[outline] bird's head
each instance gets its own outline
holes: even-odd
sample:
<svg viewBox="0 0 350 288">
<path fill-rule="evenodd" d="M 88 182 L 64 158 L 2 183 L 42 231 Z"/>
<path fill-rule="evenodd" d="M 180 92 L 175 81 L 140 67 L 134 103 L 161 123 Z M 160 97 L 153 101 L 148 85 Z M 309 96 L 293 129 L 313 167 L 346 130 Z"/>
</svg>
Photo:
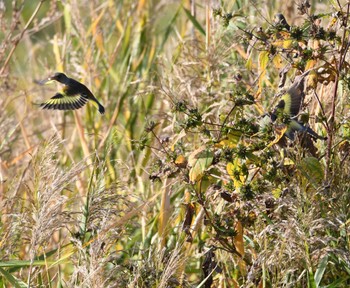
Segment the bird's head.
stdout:
<svg viewBox="0 0 350 288">
<path fill-rule="evenodd" d="M 68 78 L 64 73 L 58 72 L 48 78 L 48 81 L 52 81 L 54 80 L 61 83 L 65 84 L 67 82 Z"/>
<path fill-rule="evenodd" d="M 278 119 L 276 118 L 278 118 L 282 116 L 285 108 L 285 102 L 284 100 L 280 100 L 279 102 L 274 109 L 270 114 L 270 117 L 273 123 L 274 122 Z"/>
<path fill-rule="evenodd" d="M 277 28 L 281 29 L 285 28 L 286 30 L 290 30 L 290 25 L 288 24 L 286 19 L 283 14 L 279 13 L 274 16 L 274 22 L 277 27 Z"/>
<path fill-rule="evenodd" d="M 286 20 L 283 14 L 279 13 L 278 13 L 274 15 L 274 21 L 276 24 L 281 23 L 286 21 Z"/>
</svg>

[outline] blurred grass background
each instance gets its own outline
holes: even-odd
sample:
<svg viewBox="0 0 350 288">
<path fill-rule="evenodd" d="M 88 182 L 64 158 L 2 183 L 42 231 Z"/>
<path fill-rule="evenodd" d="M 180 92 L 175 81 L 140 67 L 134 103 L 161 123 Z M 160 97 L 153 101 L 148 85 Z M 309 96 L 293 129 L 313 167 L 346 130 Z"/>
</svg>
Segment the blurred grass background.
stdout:
<svg viewBox="0 0 350 288">
<path fill-rule="evenodd" d="M 204 111 L 210 111 L 213 99 L 208 90 L 221 84 L 220 92 L 231 86 L 230 82 L 219 83 L 216 72 L 222 68 L 231 76 L 246 71 L 246 60 L 242 55 L 245 46 L 235 38 L 236 29 L 227 32 L 212 15 L 212 8 L 221 7 L 240 16 L 235 24 L 245 28 L 255 25 L 268 26 L 262 15 L 270 20 L 276 12 L 282 11 L 289 20 L 298 23 L 295 3 L 240 1 L 144 1 L 100 1 L 0 1 L 0 8 L 0 182 L 1 219 L 0 228 L 0 286 L 8 287 L 209 287 L 202 278 L 204 242 L 211 237 L 200 224 L 204 217 L 203 211 L 196 210 L 193 236 L 200 235 L 192 245 L 186 241 L 180 227 L 191 209 L 190 191 L 179 180 L 149 181 L 159 162 L 155 159 L 164 157 L 160 143 L 168 136 L 181 131 L 172 112 L 175 101 L 186 95 L 185 83 L 196 97 L 185 100 L 195 104 L 203 100 Z M 102 117 L 95 108 L 89 105 L 77 111 L 43 111 L 36 104 L 53 96 L 58 86 L 38 86 L 33 81 L 43 79 L 58 70 L 87 85 L 107 110 Z M 221 250 L 219 257 L 223 272 L 218 274 L 214 287 L 245 287 L 244 265 L 231 254 Z M 329 1 L 311 1 L 311 10 L 323 11 L 328 8 Z M 254 256 L 254 236 L 245 236 Z M 256 287 L 267 287 L 273 280 L 259 282 Z M 275 91 L 267 91 L 264 101 L 268 102 Z M 340 263 L 349 278 L 348 264 Z M 201 136 L 193 136 L 193 143 L 200 142 Z M 157 131 L 149 140 L 147 131 Z M 150 130 L 152 121 L 159 125 Z M 219 106 L 225 108 L 226 103 L 220 102 Z M 312 270 L 313 265 L 304 264 Z"/>
</svg>

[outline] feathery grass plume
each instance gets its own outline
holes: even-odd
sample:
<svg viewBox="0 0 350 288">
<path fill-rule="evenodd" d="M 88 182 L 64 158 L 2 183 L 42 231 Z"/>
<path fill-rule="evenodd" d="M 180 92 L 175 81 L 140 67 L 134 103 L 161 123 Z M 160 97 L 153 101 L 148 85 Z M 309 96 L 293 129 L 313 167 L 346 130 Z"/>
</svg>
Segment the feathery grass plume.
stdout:
<svg viewBox="0 0 350 288">
<path fill-rule="evenodd" d="M 64 235 L 67 235 L 67 230 L 65 230 L 71 221 L 71 214 L 66 210 L 68 201 L 68 196 L 63 195 L 65 189 L 69 189 L 69 187 L 80 173 L 86 169 L 86 165 L 78 164 L 69 169 L 63 169 L 59 168 L 57 156 L 61 148 L 61 143 L 56 137 L 52 137 L 51 139 L 45 142 L 33 153 L 32 158 L 28 163 L 26 168 L 17 177 L 18 183 L 12 183 L 5 195 L 7 201 L 1 202 L 4 213 L 2 220 L 8 232 L 5 233 L 3 238 L 5 244 L 12 239 L 14 248 L 11 253 L 17 254 L 23 259 L 29 261 L 30 265 L 27 274 L 27 284 L 36 283 L 41 273 L 46 274 L 45 269 L 34 269 L 34 266 L 41 266 L 42 264 L 36 260 L 46 258 L 46 255 L 55 254 L 55 250 L 68 243 L 60 240 L 57 244 L 57 239 L 65 239 Z M 21 268 L 25 268 L 27 264 L 16 263 L 17 269 Z M 11 244 L 6 247 L 10 248 Z"/>
<path fill-rule="evenodd" d="M 299 176 L 294 176 L 289 186 L 278 199 L 263 197 L 259 206 L 260 211 L 266 210 L 268 199 L 270 200 L 269 218 L 272 222 L 267 225 L 259 224 L 260 228 L 256 232 L 254 249 L 257 255 L 249 269 L 247 279 L 247 285 L 253 285 L 259 282 L 263 274 L 267 275 L 265 280 L 277 287 L 303 287 L 309 285 L 312 281 L 321 282 L 329 285 L 336 283 L 338 272 L 344 273 L 350 266 L 350 256 L 344 231 L 344 220 L 349 218 L 348 208 L 343 204 L 349 202 L 348 188 L 344 189 L 339 185 L 335 186 L 332 192 L 332 196 L 327 195 L 328 187 L 321 187 L 317 190 L 312 189 L 306 184 L 297 186 Z M 349 177 L 345 176 L 341 181 L 349 181 Z M 347 165 L 342 168 L 348 171 L 350 167 Z M 334 267 L 332 263 L 333 260 L 337 263 Z"/>
<path fill-rule="evenodd" d="M 185 276 L 184 278 L 183 272 L 185 271 L 184 266 L 186 264 L 187 258 L 184 247 L 184 243 L 177 242 L 171 251 L 166 256 L 164 260 L 164 269 L 161 275 L 159 285 L 158 287 L 165 287 L 181 285 L 181 287 L 191 287 Z"/>
<path fill-rule="evenodd" d="M 136 205 L 131 192 L 124 184 L 113 184 L 108 188 L 105 187 L 105 173 L 107 169 L 106 161 L 100 161 L 96 158 L 92 169 L 84 206 L 81 213 L 74 215 L 75 226 L 71 236 L 71 241 L 76 251 L 71 257 L 74 268 L 73 274 L 70 278 L 69 283 L 72 286 L 78 285 L 82 287 L 111 287 L 117 280 L 119 287 L 126 287 L 128 277 L 131 272 L 124 268 L 121 261 L 125 256 L 124 245 L 126 244 L 123 239 L 127 236 L 127 226 L 131 228 L 134 224 L 128 222 L 129 218 L 124 218 L 126 214 L 131 212 L 138 216 L 141 210 L 133 211 Z"/>
<path fill-rule="evenodd" d="M 30 161 L 23 161 L 21 154 L 25 148 L 23 144 L 15 145 L 21 137 L 19 135 L 19 125 L 13 112 L 8 112 L 11 99 L 9 96 L 11 92 L 7 86 L 12 87 L 11 81 L 3 81 L 4 85 L 0 85 L 0 93 L 5 96 L 0 99 L 0 189 L 0 258 L 4 260 L 10 259 L 16 255 L 21 255 L 22 248 L 28 243 L 23 241 L 23 215 L 25 208 L 23 192 L 23 179 L 25 179 L 29 168 Z"/>
<path fill-rule="evenodd" d="M 58 159 L 56 158 L 61 148 L 61 144 L 57 137 L 53 137 L 38 148 L 37 152 L 34 156 L 30 166 L 32 175 L 28 175 L 31 183 L 26 185 L 29 198 L 31 205 L 28 209 L 26 217 L 27 221 L 25 230 L 28 230 L 28 235 L 30 242 L 29 254 L 31 262 L 40 255 L 47 253 L 46 248 L 49 244 L 53 245 L 54 237 L 57 231 L 64 234 L 68 232 L 61 229 L 67 227 L 71 219 L 70 213 L 65 209 L 69 198 L 62 193 L 75 181 L 77 176 L 86 169 L 85 165 L 80 163 L 65 171 L 61 171 L 58 167 Z M 31 283 L 32 269 L 30 269 L 28 283 Z"/>
<path fill-rule="evenodd" d="M 0 195 L 1 195 L 5 195 L 4 185 L 6 185 L 6 181 L 10 180 L 8 177 L 10 173 L 8 170 L 11 165 L 11 160 L 15 157 L 14 155 L 15 151 L 13 151 L 12 146 L 13 141 L 17 138 L 16 130 L 18 129 L 18 125 L 16 125 L 16 121 L 12 115 L 8 115 L 5 111 L 6 107 L 6 101 L 1 99 L 0 100 L 0 136 L 1 134 L 0 143 Z M 3 197 L 0 196 L 0 200 Z M 1 93 L 2 88 L 0 92 Z"/>
<path fill-rule="evenodd" d="M 183 271 L 184 267 L 180 267 L 185 264 L 186 257 L 184 253 L 184 249 L 183 244 L 176 243 L 174 247 L 170 250 L 163 248 L 153 250 L 152 248 L 142 252 L 142 258 L 137 260 L 133 265 L 133 277 L 130 277 L 129 287 L 163 287 L 176 287 L 180 285 L 183 287 L 191 287 L 186 279 L 182 279 L 182 275 L 179 275 L 178 271 Z"/>
<path fill-rule="evenodd" d="M 256 283 L 263 272 L 260 268 L 265 267 L 265 273 L 268 272 L 267 280 L 277 286 L 292 285 L 306 285 L 307 275 L 303 275 L 304 271 L 308 269 L 311 265 L 309 248 L 311 237 L 310 232 L 312 223 L 312 219 L 315 215 L 311 208 L 307 213 L 301 212 L 297 204 L 305 205 L 304 201 L 296 201 L 288 196 L 281 201 L 281 206 L 276 208 L 275 216 L 282 219 L 274 219 L 274 223 L 266 226 L 255 239 L 258 245 L 259 257 L 255 259 L 254 264 L 249 272 L 249 279 L 252 283 Z M 267 243 L 274 243 L 274 245 L 266 244 Z"/>
</svg>

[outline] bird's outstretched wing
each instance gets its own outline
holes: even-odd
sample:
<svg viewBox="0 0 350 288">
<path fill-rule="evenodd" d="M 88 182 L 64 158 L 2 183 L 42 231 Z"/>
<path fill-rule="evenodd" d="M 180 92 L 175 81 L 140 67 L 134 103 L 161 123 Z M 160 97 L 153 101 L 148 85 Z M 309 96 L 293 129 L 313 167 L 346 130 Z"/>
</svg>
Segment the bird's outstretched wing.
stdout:
<svg viewBox="0 0 350 288">
<path fill-rule="evenodd" d="M 292 117 L 296 116 L 299 112 L 302 104 L 303 96 L 303 92 L 299 91 L 296 91 L 297 90 L 292 88 L 287 91 L 281 98 L 280 102 L 283 101 L 283 109 L 283 113 Z M 277 104 L 280 108 L 281 104 L 281 103 Z"/>
<path fill-rule="evenodd" d="M 62 93 L 56 93 L 53 97 L 41 104 L 39 105 L 44 109 L 65 110 L 73 110 L 78 109 L 82 107 L 87 103 L 88 99 L 82 95 L 78 94 L 76 95 L 68 96 Z"/>
<path fill-rule="evenodd" d="M 273 118 L 277 118 L 276 112 L 278 114 L 277 110 L 288 116 L 293 117 L 297 116 L 301 108 L 304 97 L 305 96 L 304 91 L 304 79 L 307 74 L 308 76 L 308 70 L 307 73 L 305 73 L 299 76 L 297 76 L 292 86 L 287 90 L 285 94 L 282 95 L 275 109 L 272 113 L 273 114 Z"/>
<path fill-rule="evenodd" d="M 283 99 L 288 103 L 288 107 L 286 107 L 288 111 L 289 115 L 294 116 L 298 115 L 299 112 L 305 95 L 304 92 L 304 77 L 306 76 L 298 76 L 298 79 L 295 80 L 293 84 L 287 91 L 287 93 L 281 98 Z"/>
</svg>

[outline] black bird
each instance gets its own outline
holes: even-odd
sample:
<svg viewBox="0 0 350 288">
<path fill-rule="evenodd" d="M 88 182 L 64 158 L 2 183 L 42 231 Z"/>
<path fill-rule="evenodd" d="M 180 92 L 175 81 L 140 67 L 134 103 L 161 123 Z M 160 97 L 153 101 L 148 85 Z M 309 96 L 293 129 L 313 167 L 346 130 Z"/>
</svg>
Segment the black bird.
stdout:
<svg viewBox="0 0 350 288">
<path fill-rule="evenodd" d="M 52 81 L 56 81 L 60 83 L 64 84 L 63 88 L 61 92 L 57 92 L 54 96 L 40 105 L 44 109 L 67 110 L 73 110 L 78 109 L 82 107 L 91 99 L 92 103 L 98 110 L 102 114 L 104 115 L 105 109 L 99 102 L 95 97 L 91 91 L 83 84 L 73 79 L 68 77 L 63 73 L 57 72 L 52 76 L 42 81 L 37 82 L 40 84 L 45 84 Z"/>
<path fill-rule="evenodd" d="M 290 31 L 291 27 L 290 26 L 287 22 L 283 14 L 279 13 L 274 16 L 274 20 L 275 24 L 279 26 L 279 27 L 283 29 L 284 28 L 288 31 Z"/>
</svg>

